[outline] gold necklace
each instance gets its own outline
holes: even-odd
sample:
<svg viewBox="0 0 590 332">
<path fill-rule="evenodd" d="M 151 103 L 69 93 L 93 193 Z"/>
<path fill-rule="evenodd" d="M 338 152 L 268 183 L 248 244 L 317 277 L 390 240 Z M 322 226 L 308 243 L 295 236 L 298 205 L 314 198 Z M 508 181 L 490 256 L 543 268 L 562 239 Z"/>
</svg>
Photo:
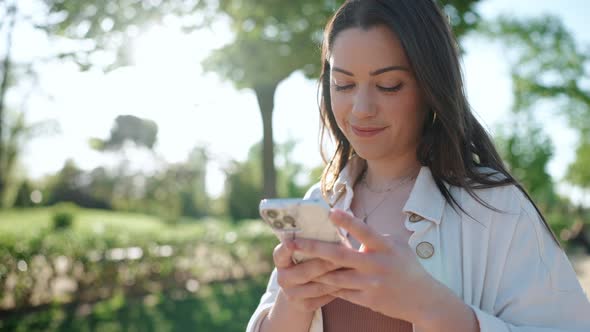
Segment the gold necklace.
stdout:
<svg viewBox="0 0 590 332">
<path fill-rule="evenodd" d="M 375 191 L 371 189 L 368 185 L 366 181 L 366 175 L 367 173 L 365 169 L 361 182 L 370 192 L 377 193 L 381 193 L 379 194 L 385 193 L 384 197 L 380 200 L 378 204 L 368 213 L 366 213 L 365 206 L 364 202 L 360 202 L 362 207 L 364 216 L 362 219 L 365 224 L 367 224 L 367 220 L 370 215 L 386 200 L 390 193 L 394 188 L 398 187 L 407 182 L 416 178 L 417 175 L 412 174 L 401 178 L 392 185 L 386 189 L 382 191 Z"/>
</svg>

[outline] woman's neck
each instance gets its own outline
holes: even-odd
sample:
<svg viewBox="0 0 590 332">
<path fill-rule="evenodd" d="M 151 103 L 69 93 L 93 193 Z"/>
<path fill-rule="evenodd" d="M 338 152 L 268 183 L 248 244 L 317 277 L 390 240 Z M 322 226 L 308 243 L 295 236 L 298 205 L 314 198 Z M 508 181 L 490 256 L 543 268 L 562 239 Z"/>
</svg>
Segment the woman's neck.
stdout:
<svg viewBox="0 0 590 332">
<path fill-rule="evenodd" d="M 400 156 L 398 158 L 392 159 L 367 160 L 367 167 L 365 176 L 365 180 L 368 186 L 372 188 L 378 188 L 382 189 L 392 182 L 410 176 L 417 176 L 421 166 L 416 157 L 411 158 Z"/>
</svg>

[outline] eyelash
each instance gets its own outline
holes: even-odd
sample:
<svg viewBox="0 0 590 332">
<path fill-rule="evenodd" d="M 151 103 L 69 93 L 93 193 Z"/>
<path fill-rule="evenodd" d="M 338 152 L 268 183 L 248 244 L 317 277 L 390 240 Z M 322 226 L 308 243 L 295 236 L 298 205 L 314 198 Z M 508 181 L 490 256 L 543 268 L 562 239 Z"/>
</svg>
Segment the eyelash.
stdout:
<svg viewBox="0 0 590 332">
<path fill-rule="evenodd" d="M 401 83 L 396 86 L 392 87 L 387 87 L 377 86 L 379 89 L 385 92 L 396 92 L 402 89 L 403 83 Z M 354 84 L 349 84 L 351 85 L 341 86 L 335 85 L 335 90 L 338 91 L 343 91 L 348 90 L 354 87 Z"/>
</svg>

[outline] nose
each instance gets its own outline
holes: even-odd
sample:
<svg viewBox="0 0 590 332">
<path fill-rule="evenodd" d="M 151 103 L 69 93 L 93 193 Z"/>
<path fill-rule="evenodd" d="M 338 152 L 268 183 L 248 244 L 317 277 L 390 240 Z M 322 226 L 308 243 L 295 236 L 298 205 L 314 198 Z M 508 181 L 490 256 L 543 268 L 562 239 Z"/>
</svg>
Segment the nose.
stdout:
<svg viewBox="0 0 590 332">
<path fill-rule="evenodd" d="M 353 115 L 358 118 L 364 118 L 374 116 L 376 111 L 373 97 L 372 97 L 370 88 L 366 85 L 362 85 L 358 87 L 358 88 L 354 97 L 352 111 Z"/>
</svg>

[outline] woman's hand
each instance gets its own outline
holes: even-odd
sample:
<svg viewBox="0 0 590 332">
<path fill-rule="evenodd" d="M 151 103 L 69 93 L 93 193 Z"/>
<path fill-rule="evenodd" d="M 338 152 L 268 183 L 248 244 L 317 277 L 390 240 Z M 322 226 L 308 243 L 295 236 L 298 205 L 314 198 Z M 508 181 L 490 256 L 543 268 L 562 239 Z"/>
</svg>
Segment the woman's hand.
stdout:
<svg viewBox="0 0 590 332">
<path fill-rule="evenodd" d="M 302 312 L 312 312 L 333 300 L 334 296 L 328 294 L 336 292 L 341 288 L 339 287 L 313 281 L 314 279 L 319 278 L 326 273 L 339 268 L 339 266 L 323 259 L 316 258 L 308 260 L 299 264 L 294 264 L 291 259 L 294 249 L 294 244 L 290 239 L 275 247 L 273 254 L 274 263 L 277 269 L 277 280 L 286 299 L 293 307 Z"/>
<path fill-rule="evenodd" d="M 392 317 L 416 322 L 427 305 L 437 294 L 430 293 L 436 289 L 436 280 L 423 268 L 405 239 L 382 236 L 358 219 L 341 210 L 333 209 L 330 215 L 331 221 L 337 226 L 344 228 L 362 244 L 359 250 L 319 241 L 300 239 L 294 241 L 295 249 L 313 257 L 318 257 L 316 273 L 306 274 L 306 281 L 312 280 L 311 285 L 321 284 L 327 287 L 341 288 L 330 293 L 333 295 Z M 324 293 L 329 288 L 321 288 Z M 336 270 L 338 266 L 344 267 Z"/>
</svg>

